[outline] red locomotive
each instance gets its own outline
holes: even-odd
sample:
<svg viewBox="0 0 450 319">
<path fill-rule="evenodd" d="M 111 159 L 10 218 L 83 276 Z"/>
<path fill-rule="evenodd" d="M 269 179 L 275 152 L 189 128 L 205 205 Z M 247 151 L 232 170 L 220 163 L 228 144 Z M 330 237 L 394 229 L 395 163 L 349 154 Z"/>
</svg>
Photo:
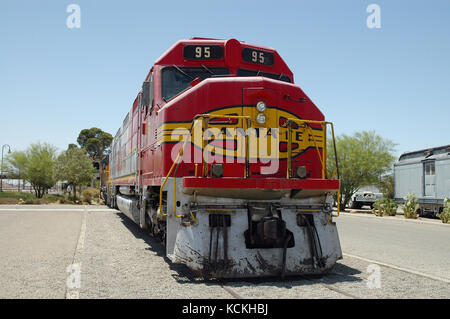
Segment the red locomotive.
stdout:
<svg viewBox="0 0 450 319">
<path fill-rule="evenodd" d="M 276 50 L 231 39 L 227 40 L 193 38 L 179 41 L 155 62 L 122 125 L 114 138 L 109 159 L 110 174 L 106 196 L 108 206 L 118 208 L 139 225 L 164 240 L 167 255 L 173 263 L 184 263 L 192 270 L 205 276 L 224 277 L 246 277 L 301 274 L 327 272 L 342 256 L 336 226 L 332 219 L 332 196 L 339 190 L 339 180 L 327 177 L 326 161 L 327 127 L 332 127 L 321 112 L 299 87 L 294 84 L 293 74 Z"/>
</svg>

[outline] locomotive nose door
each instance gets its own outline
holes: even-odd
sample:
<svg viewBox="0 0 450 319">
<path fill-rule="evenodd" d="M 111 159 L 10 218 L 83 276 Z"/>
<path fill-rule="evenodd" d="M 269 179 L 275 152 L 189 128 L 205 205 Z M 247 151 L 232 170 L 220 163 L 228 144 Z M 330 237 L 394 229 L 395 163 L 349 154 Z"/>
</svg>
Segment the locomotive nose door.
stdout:
<svg viewBox="0 0 450 319">
<path fill-rule="evenodd" d="M 250 177 L 264 177 L 264 170 L 261 170 L 260 166 L 270 166 L 273 159 L 278 160 L 278 142 L 276 146 L 277 149 L 273 149 L 274 146 L 272 138 L 278 137 L 272 128 L 278 128 L 278 94 L 277 90 L 271 88 L 257 87 L 243 88 L 243 100 L 242 115 L 251 117 L 252 122 L 251 126 L 255 129 L 256 138 L 250 138 Z"/>
</svg>

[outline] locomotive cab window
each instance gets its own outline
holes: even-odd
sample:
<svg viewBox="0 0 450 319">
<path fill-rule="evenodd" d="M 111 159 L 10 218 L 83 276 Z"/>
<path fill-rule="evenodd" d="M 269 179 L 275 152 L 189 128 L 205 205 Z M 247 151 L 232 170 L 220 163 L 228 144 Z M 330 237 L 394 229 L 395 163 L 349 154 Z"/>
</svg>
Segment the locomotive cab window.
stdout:
<svg viewBox="0 0 450 319">
<path fill-rule="evenodd" d="M 291 83 L 291 79 L 287 76 L 282 74 L 276 74 L 258 71 L 257 70 L 253 70 L 239 69 L 237 72 L 237 76 L 261 76 L 286 82 Z"/>
<path fill-rule="evenodd" d="M 154 86 L 153 79 L 153 73 L 151 73 L 149 81 L 145 81 L 143 84 L 142 102 L 142 106 L 145 107 L 145 115 L 148 115 L 149 110 L 151 110 L 153 106 L 154 97 L 153 90 L 153 84 Z"/>
<path fill-rule="evenodd" d="M 193 67 L 183 67 L 173 66 L 171 67 L 167 67 L 162 70 L 162 98 L 166 101 L 171 99 L 180 93 L 187 89 L 191 87 L 191 82 L 198 77 L 202 80 L 213 76 L 228 75 L 229 73 L 228 69 L 224 68 Z"/>
</svg>

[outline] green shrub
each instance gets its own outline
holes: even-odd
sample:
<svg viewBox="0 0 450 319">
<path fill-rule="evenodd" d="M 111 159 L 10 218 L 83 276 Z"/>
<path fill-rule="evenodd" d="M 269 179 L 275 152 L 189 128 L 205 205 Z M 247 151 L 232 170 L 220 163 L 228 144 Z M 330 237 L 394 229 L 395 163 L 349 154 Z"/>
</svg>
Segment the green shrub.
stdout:
<svg viewBox="0 0 450 319">
<path fill-rule="evenodd" d="M 398 205 L 394 200 L 388 198 L 384 198 L 379 200 L 378 200 L 374 203 L 372 211 L 376 216 L 381 216 L 386 215 L 391 216 L 395 216 L 397 211 Z"/>
<path fill-rule="evenodd" d="M 80 199 L 77 197 L 75 200 L 74 196 L 67 196 L 65 199 L 65 203 L 68 204 L 80 204 Z"/>
<path fill-rule="evenodd" d="M 5 192 L 0 192 L 0 198 L 13 198 L 18 200 L 22 199 L 23 200 L 32 199 L 36 199 L 35 195 L 33 193 L 25 192 L 15 192 L 3 191 Z"/>
<path fill-rule="evenodd" d="M 450 223 L 450 200 L 449 198 L 445 198 L 444 201 L 444 206 L 442 212 L 436 215 L 441 219 L 441 221 L 444 223 Z"/>
<path fill-rule="evenodd" d="M 0 204 L 19 204 L 19 200 L 15 198 L 0 198 Z"/>
<path fill-rule="evenodd" d="M 398 204 L 394 201 L 396 200 L 386 198 L 385 201 L 385 214 L 389 216 L 395 216 L 397 212 L 398 206 Z"/>
<path fill-rule="evenodd" d="M 84 190 L 83 189 L 82 196 L 83 200 L 90 204 L 91 204 L 93 200 L 98 201 L 99 199 L 100 192 L 99 191 L 97 188 L 88 188 Z"/>
<path fill-rule="evenodd" d="M 415 198 L 415 194 L 413 192 L 412 194 L 408 194 L 404 199 L 406 201 L 402 208 L 404 213 L 405 218 L 411 218 L 416 219 L 417 217 L 417 213 L 416 213 L 419 208 L 418 200 Z"/>
<path fill-rule="evenodd" d="M 61 200 L 64 196 L 56 194 L 47 194 L 43 196 L 44 201 L 51 203 L 55 203 Z"/>
<path fill-rule="evenodd" d="M 16 204 L 42 204 L 55 203 L 65 196 L 54 194 L 46 194 L 40 199 L 36 198 L 35 194 L 23 191 L 25 192 L 4 192 L 0 193 L 0 203 L 13 203 L 14 199 Z"/>
<path fill-rule="evenodd" d="M 383 213 L 382 200 L 378 200 L 373 203 L 372 213 L 373 213 L 377 216 L 383 216 Z"/>
<path fill-rule="evenodd" d="M 34 205 L 32 204 L 36 205 L 40 204 L 40 200 L 36 198 L 37 199 L 26 199 L 24 202 L 24 204 L 29 204 Z"/>
</svg>

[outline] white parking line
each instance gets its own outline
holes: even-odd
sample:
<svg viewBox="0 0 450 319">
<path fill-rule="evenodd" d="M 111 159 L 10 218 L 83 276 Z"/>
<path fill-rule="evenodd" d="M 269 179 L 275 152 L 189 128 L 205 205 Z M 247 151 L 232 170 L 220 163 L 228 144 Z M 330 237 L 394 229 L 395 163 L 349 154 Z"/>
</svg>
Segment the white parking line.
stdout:
<svg viewBox="0 0 450 319">
<path fill-rule="evenodd" d="M 85 206 L 81 225 L 80 232 L 77 243 L 72 262 L 72 264 L 68 266 L 67 271 L 70 273 L 66 281 L 66 296 L 65 294 L 66 299 L 79 299 L 80 292 L 79 291 L 81 283 L 81 262 L 78 261 L 78 257 L 79 253 L 83 250 L 84 246 L 86 230 L 86 222 L 88 209 Z"/>
<path fill-rule="evenodd" d="M 86 224 L 87 210 L 86 210 L 83 216 L 82 223 L 79 236 L 76 250 L 75 255 L 81 251 L 83 249 L 84 245 L 85 236 L 86 230 Z"/>
<path fill-rule="evenodd" d="M 367 262 L 375 264 L 398 270 L 416 275 L 430 279 L 443 282 L 450 284 L 450 279 L 445 278 L 431 275 L 427 274 L 417 271 L 405 268 L 400 267 L 390 264 L 377 261 L 358 256 L 350 254 L 344 253 L 343 252 L 343 256 L 347 256 L 348 257 L 358 259 Z"/>
</svg>

